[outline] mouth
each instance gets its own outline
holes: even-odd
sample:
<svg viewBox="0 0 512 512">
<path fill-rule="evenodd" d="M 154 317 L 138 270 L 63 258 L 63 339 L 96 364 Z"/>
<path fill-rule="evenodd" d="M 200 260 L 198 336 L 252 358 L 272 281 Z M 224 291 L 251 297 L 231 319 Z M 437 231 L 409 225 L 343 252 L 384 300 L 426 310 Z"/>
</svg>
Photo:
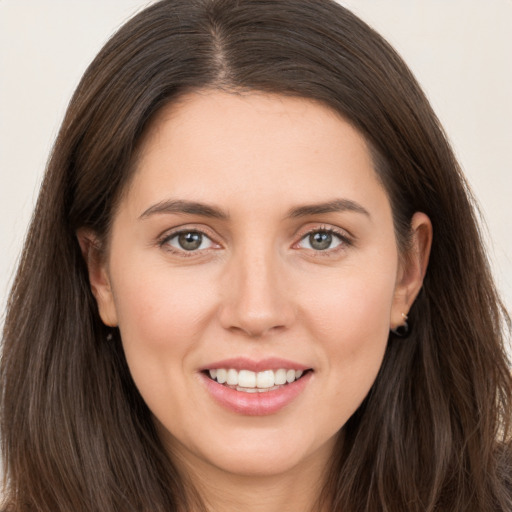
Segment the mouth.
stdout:
<svg viewBox="0 0 512 512">
<path fill-rule="evenodd" d="M 230 389 L 246 393 L 264 393 L 281 389 L 305 377 L 313 369 L 308 369 L 280 368 L 276 370 L 269 369 L 257 372 L 245 369 L 238 370 L 233 368 L 211 368 L 203 372 L 208 378 L 219 384 Z"/>
</svg>

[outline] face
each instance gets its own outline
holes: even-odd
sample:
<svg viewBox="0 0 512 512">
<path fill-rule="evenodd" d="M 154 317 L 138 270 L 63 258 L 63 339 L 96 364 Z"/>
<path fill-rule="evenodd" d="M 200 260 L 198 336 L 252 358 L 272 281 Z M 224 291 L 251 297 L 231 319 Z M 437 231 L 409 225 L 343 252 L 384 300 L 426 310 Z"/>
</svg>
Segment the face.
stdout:
<svg viewBox="0 0 512 512">
<path fill-rule="evenodd" d="M 367 395 L 382 362 L 390 328 L 402 323 L 401 312 L 407 312 L 418 286 L 416 272 L 400 267 L 389 199 L 377 177 L 365 141 L 357 131 L 332 111 L 311 101 L 254 93 L 241 95 L 207 91 L 190 94 L 160 112 L 143 141 L 136 172 L 114 218 L 106 260 L 90 269 L 91 282 L 104 323 L 119 326 L 127 361 L 137 387 L 152 412 L 166 446 L 183 461 L 224 472 L 248 475 L 278 474 L 326 461 L 338 432 Z"/>
</svg>

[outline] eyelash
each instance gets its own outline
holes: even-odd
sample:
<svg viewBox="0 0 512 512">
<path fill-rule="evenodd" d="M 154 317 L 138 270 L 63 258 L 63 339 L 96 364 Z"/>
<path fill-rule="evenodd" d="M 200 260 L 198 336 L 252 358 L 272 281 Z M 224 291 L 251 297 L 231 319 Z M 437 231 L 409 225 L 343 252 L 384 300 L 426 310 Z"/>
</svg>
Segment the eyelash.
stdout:
<svg viewBox="0 0 512 512">
<path fill-rule="evenodd" d="M 212 236 L 207 233 L 204 229 L 192 228 L 187 229 L 180 229 L 164 235 L 158 240 L 158 246 L 171 253 L 176 254 L 182 257 L 193 257 L 199 254 L 204 254 L 205 251 L 216 250 L 216 247 L 204 249 L 187 251 L 186 249 L 179 249 L 171 246 L 169 243 L 173 239 L 186 234 L 197 234 L 210 240 L 213 245 L 220 245 L 214 241 Z"/>
<path fill-rule="evenodd" d="M 172 253 L 177 254 L 183 257 L 193 257 L 213 249 L 216 250 L 220 245 L 214 241 L 213 237 L 202 229 L 194 228 L 188 229 L 180 229 L 164 235 L 158 239 L 158 246 Z M 305 249 L 315 256 L 330 256 L 353 245 L 353 239 L 344 231 L 338 230 L 334 228 L 325 226 L 321 226 L 308 230 L 301 235 L 299 241 L 294 243 L 292 247 L 296 247 L 302 242 L 315 233 L 324 233 L 332 235 L 338 239 L 340 243 L 336 247 L 323 250 Z M 169 245 L 169 241 L 184 234 L 198 234 L 210 240 L 212 244 L 219 246 L 214 248 L 198 249 L 188 251 L 185 249 L 178 249 Z"/>
<path fill-rule="evenodd" d="M 341 251 L 345 250 L 349 247 L 353 245 L 354 241 L 345 231 L 339 230 L 332 227 L 320 226 L 309 230 L 302 234 L 298 242 L 293 245 L 296 246 L 315 233 L 325 233 L 335 237 L 340 241 L 339 245 L 333 248 L 328 248 L 324 250 L 320 250 L 308 249 L 313 256 L 318 257 L 329 257 L 334 255 Z"/>
</svg>

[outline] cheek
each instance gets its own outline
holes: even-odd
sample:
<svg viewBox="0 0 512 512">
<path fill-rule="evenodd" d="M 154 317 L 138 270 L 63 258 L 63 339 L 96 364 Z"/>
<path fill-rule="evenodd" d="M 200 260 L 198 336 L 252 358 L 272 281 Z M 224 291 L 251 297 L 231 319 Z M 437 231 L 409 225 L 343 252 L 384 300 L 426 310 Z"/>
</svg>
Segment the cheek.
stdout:
<svg viewBox="0 0 512 512">
<path fill-rule="evenodd" d="M 183 397 L 189 397 L 190 382 L 186 378 L 194 367 L 194 355 L 201 346 L 203 325 L 208 322 L 215 310 L 213 304 L 213 292 L 209 289 L 197 289 L 202 278 L 191 280 L 189 275 L 174 272 L 170 275 L 169 268 L 157 265 L 140 265 L 129 274 L 119 275 L 117 281 L 113 275 L 113 287 L 123 347 L 128 366 L 133 379 L 144 400 L 155 416 L 165 421 L 166 425 L 174 425 L 173 416 L 168 416 L 169 411 L 181 410 L 188 405 L 182 403 Z M 127 280 L 126 275 L 137 276 Z"/>
<path fill-rule="evenodd" d="M 123 339 L 132 339 L 152 345 L 156 348 L 160 345 L 162 349 L 168 348 L 170 343 L 190 342 L 205 320 L 214 311 L 212 287 L 200 287 L 201 277 L 197 276 L 190 280 L 190 274 L 175 272 L 170 273 L 168 268 L 151 266 L 147 269 L 139 267 L 133 279 L 114 279 L 114 298 Z"/>
<path fill-rule="evenodd" d="M 176 272 L 170 276 L 168 268 L 151 265 L 146 268 L 141 266 L 136 273 L 124 275 L 138 276 L 132 279 L 125 278 L 113 281 L 120 331 L 125 355 L 133 380 L 150 409 L 156 413 L 160 411 L 178 407 L 179 397 L 185 395 L 187 383 L 182 375 L 188 375 L 193 367 L 193 355 L 200 345 L 202 327 L 213 312 L 211 291 L 197 289 L 198 282 Z"/>
<path fill-rule="evenodd" d="M 340 275 L 336 285 L 331 281 L 323 287 L 315 287 L 311 293 L 309 302 L 304 309 L 303 314 L 311 336 L 315 343 L 319 357 L 324 359 L 322 368 L 326 368 L 326 377 L 329 383 L 326 387 L 330 392 L 325 398 L 331 403 L 336 403 L 340 406 L 332 409 L 329 414 L 335 417 L 332 423 L 343 423 L 352 415 L 368 393 L 380 368 L 387 344 L 389 332 L 389 322 L 394 290 L 394 269 L 390 267 L 389 271 L 378 274 L 374 272 L 358 272 L 356 268 L 344 275 Z"/>
<path fill-rule="evenodd" d="M 356 350 L 367 342 L 376 337 L 380 339 L 387 338 L 392 304 L 394 295 L 396 268 L 391 266 L 378 272 L 353 267 L 345 269 L 336 276 L 326 276 L 326 279 L 311 283 L 308 294 L 302 294 L 309 299 L 303 306 L 302 312 L 324 340 L 334 340 L 338 346 L 345 340 L 347 350 L 352 349 Z"/>
</svg>

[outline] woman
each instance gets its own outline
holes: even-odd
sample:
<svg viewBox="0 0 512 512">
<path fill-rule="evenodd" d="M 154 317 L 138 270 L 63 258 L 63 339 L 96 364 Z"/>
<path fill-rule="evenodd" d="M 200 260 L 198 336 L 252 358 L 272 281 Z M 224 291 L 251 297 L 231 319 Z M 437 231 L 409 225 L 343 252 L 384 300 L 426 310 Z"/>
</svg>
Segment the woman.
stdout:
<svg viewBox="0 0 512 512">
<path fill-rule="evenodd" d="M 504 347 L 506 315 L 494 288 L 463 177 L 431 108 L 404 63 L 380 37 L 349 12 L 331 1 L 265 0 L 167 0 L 151 6 L 125 25 L 107 44 L 88 69 L 71 102 L 53 152 L 11 296 L 5 326 L 2 365 L 2 427 L 7 511 L 63 511 L 274 510 L 337 511 L 512 510 L 510 487 L 510 423 L 512 383 Z"/>
</svg>

